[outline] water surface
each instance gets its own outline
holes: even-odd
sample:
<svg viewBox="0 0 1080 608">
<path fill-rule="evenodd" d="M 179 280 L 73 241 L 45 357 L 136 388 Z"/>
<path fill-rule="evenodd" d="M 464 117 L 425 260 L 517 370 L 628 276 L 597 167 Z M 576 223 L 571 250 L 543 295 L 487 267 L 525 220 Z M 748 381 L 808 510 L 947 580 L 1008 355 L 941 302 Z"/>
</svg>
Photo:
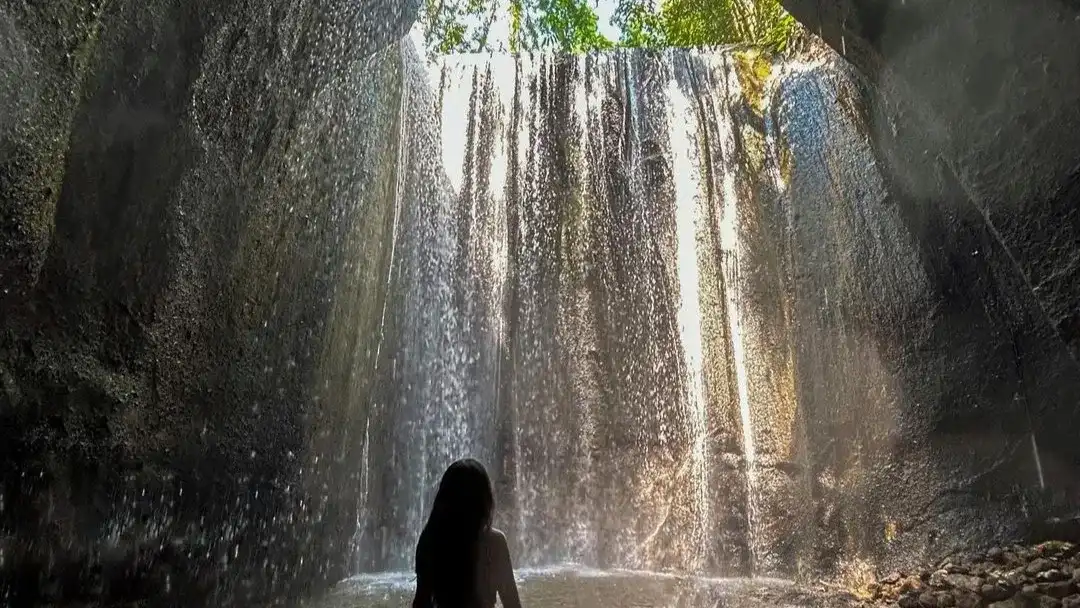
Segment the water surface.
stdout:
<svg viewBox="0 0 1080 608">
<path fill-rule="evenodd" d="M 732 579 L 706 578 L 647 572 L 590 569 L 576 566 L 561 566 L 549 568 L 522 570 L 517 574 L 524 607 L 536 608 L 790 608 L 840 606 L 836 601 L 801 588 L 788 581 L 776 579 Z M 408 606 L 414 589 L 413 575 L 407 573 L 388 573 L 353 577 L 343 582 L 327 596 L 311 602 L 304 608 L 384 608 Z"/>
</svg>

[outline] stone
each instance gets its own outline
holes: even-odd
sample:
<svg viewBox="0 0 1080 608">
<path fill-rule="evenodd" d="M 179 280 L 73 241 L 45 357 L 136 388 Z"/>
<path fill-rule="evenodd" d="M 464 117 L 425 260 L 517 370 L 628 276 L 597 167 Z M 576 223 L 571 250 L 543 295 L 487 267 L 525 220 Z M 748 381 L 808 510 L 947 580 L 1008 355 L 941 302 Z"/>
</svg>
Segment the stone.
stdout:
<svg viewBox="0 0 1080 608">
<path fill-rule="evenodd" d="M 1080 594 L 1073 594 L 1061 599 L 1063 608 L 1080 608 Z"/>
<path fill-rule="evenodd" d="M 920 608 L 921 604 L 919 596 L 914 594 L 901 596 L 898 601 L 898 606 L 901 608 Z"/>
<path fill-rule="evenodd" d="M 947 571 L 942 568 L 931 573 L 927 581 L 928 585 L 937 589 L 943 589 L 949 587 L 948 575 Z"/>
<path fill-rule="evenodd" d="M 1035 576 L 1042 572 L 1050 569 L 1054 566 L 1049 560 L 1040 557 L 1032 560 L 1025 566 L 1024 570 L 1027 575 L 1031 576 Z"/>
<path fill-rule="evenodd" d="M 1004 551 L 999 547 L 992 547 L 987 553 L 987 559 L 994 562 L 1002 562 L 1004 557 Z"/>
<path fill-rule="evenodd" d="M 994 584 L 983 584 L 979 590 L 979 595 L 991 602 L 1004 600 L 1010 598 L 1014 593 L 1014 592 L 1002 586 Z"/>
<path fill-rule="evenodd" d="M 1038 592 L 1044 595 L 1060 599 L 1068 596 L 1073 593 L 1073 585 L 1071 581 L 1060 581 L 1049 583 L 1038 583 L 1037 588 Z"/>
<path fill-rule="evenodd" d="M 937 606 L 944 608 L 951 608 L 957 605 L 955 596 L 950 592 L 936 592 L 934 595 Z"/>
<path fill-rule="evenodd" d="M 882 595 L 883 589 L 881 584 L 876 582 L 867 585 L 866 592 L 871 598 L 875 599 L 879 599 Z"/>
<path fill-rule="evenodd" d="M 939 605 L 936 594 L 929 592 L 924 592 L 918 595 L 918 606 L 925 608 L 937 608 Z"/>
<path fill-rule="evenodd" d="M 911 591 L 920 589 L 924 586 L 920 578 L 913 576 L 908 576 L 901 580 L 897 591 L 902 594 Z"/>
<path fill-rule="evenodd" d="M 894 585 L 900 582 L 901 578 L 901 573 L 894 571 L 889 574 L 882 579 L 881 580 L 882 583 L 888 585 Z"/>
<path fill-rule="evenodd" d="M 1004 582 L 1015 591 L 1024 585 L 1028 579 L 1026 575 L 1022 569 L 1019 568 L 1005 573 L 998 580 Z"/>
<path fill-rule="evenodd" d="M 1054 568 L 1040 573 L 1036 576 L 1036 580 L 1043 582 L 1055 582 L 1067 580 L 1071 578 L 1069 575 L 1058 569 Z"/>
<path fill-rule="evenodd" d="M 963 589 L 971 591 L 978 591 L 984 586 L 984 580 L 976 576 L 961 574 L 950 574 L 945 576 L 945 581 L 946 585 L 955 588 Z"/>
<path fill-rule="evenodd" d="M 1035 546 L 1035 552 L 1042 556 L 1058 559 L 1066 559 L 1076 554 L 1077 550 L 1077 545 L 1064 541 L 1048 541 Z"/>
</svg>

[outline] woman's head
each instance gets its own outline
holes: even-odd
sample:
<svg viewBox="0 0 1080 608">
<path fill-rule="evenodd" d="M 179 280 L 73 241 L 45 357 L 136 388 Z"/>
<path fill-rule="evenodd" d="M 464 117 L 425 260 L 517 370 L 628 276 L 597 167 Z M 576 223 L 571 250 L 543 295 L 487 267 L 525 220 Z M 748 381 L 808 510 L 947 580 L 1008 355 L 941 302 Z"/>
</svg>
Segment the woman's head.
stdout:
<svg viewBox="0 0 1080 608">
<path fill-rule="evenodd" d="M 452 463 L 444 473 L 434 501 L 430 520 L 448 524 L 464 532 L 477 533 L 491 526 L 494 507 L 494 499 L 491 481 L 485 468 L 478 460 L 467 458 Z"/>
</svg>

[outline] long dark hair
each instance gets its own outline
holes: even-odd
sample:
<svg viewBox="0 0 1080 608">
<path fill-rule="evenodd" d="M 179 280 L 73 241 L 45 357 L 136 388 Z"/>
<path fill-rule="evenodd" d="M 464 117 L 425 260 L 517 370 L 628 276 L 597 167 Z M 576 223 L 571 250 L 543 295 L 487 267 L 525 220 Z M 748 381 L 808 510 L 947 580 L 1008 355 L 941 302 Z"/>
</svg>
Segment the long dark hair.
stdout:
<svg viewBox="0 0 1080 608">
<path fill-rule="evenodd" d="M 477 572 L 481 542 L 491 525 L 494 508 L 494 499 L 491 481 L 485 468 L 479 461 L 469 458 L 453 462 L 444 473 L 435 497 L 431 513 L 419 539 L 416 555 L 416 574 L 431 587 L 436 606 L 450 608 L 475 605 L 478 599 Z"/>
</svg>

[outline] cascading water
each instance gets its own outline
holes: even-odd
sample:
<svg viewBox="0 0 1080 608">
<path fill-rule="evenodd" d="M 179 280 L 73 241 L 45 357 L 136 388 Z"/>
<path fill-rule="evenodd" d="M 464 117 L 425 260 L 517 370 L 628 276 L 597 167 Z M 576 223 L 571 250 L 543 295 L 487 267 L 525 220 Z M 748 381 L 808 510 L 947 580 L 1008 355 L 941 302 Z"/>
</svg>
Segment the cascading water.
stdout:
<svg viewBox="0 0 1080 608">
<path fill-rule="evenodd" d="M 764 320 L 786 301 L 773 287 L 786 281 L 776 253 L 792 203 L 783 189 L 792 162 L 782 116 L 767 103 L 785 86 L 769 60 L 753 51 L 715 51 L 619 52 L 581 57 L 456 57 L 409 75 L 402 143 L 409 151 L 397 167 L 401 210 L 378 379 L 364 451 L 380 470 L 366 464 L 359 552 L 363 570 L 406 570 L 440 473 L 454 459 L 468 454 L 483 459 L 494 477 L 500 509 L 497 524 L 507 530 L 520 566 L 572 563 L 601 567 L 744 575 L 783 572 L 799 517 L 777 518 L 805 488 L 787 464 L 796 458 L 791 351 Z M 819 64 L 820 83 L 827 90 L 831 68 Z"/>
<path fill-rule="evenodd" d="M 695 497 L 695 508 L 700 521 L 697 533 L 699 544 L 705 545 L 711 537 L 711 518 L 708 489 L 710 484 L 707 448 L 707 417 L 702 375 L 702 348 L 697 228 L 700 185 L 693 176 L 702 174 L 694 162 L 692 140 L 693 130 L 685 119 L 693 116 L 687 99 L 673 81 L 669 86 L 668 96 L 671 101 L 667 118 L 671 130 L 670 137 L 676 205 L 677 258 L 679 293 L 679 329 L 686 371 L 687 403 L 692 429 L 691 475 Z M 707 555 L 707 547 L 703 547 L 702 559 Z"/>
</svg>

